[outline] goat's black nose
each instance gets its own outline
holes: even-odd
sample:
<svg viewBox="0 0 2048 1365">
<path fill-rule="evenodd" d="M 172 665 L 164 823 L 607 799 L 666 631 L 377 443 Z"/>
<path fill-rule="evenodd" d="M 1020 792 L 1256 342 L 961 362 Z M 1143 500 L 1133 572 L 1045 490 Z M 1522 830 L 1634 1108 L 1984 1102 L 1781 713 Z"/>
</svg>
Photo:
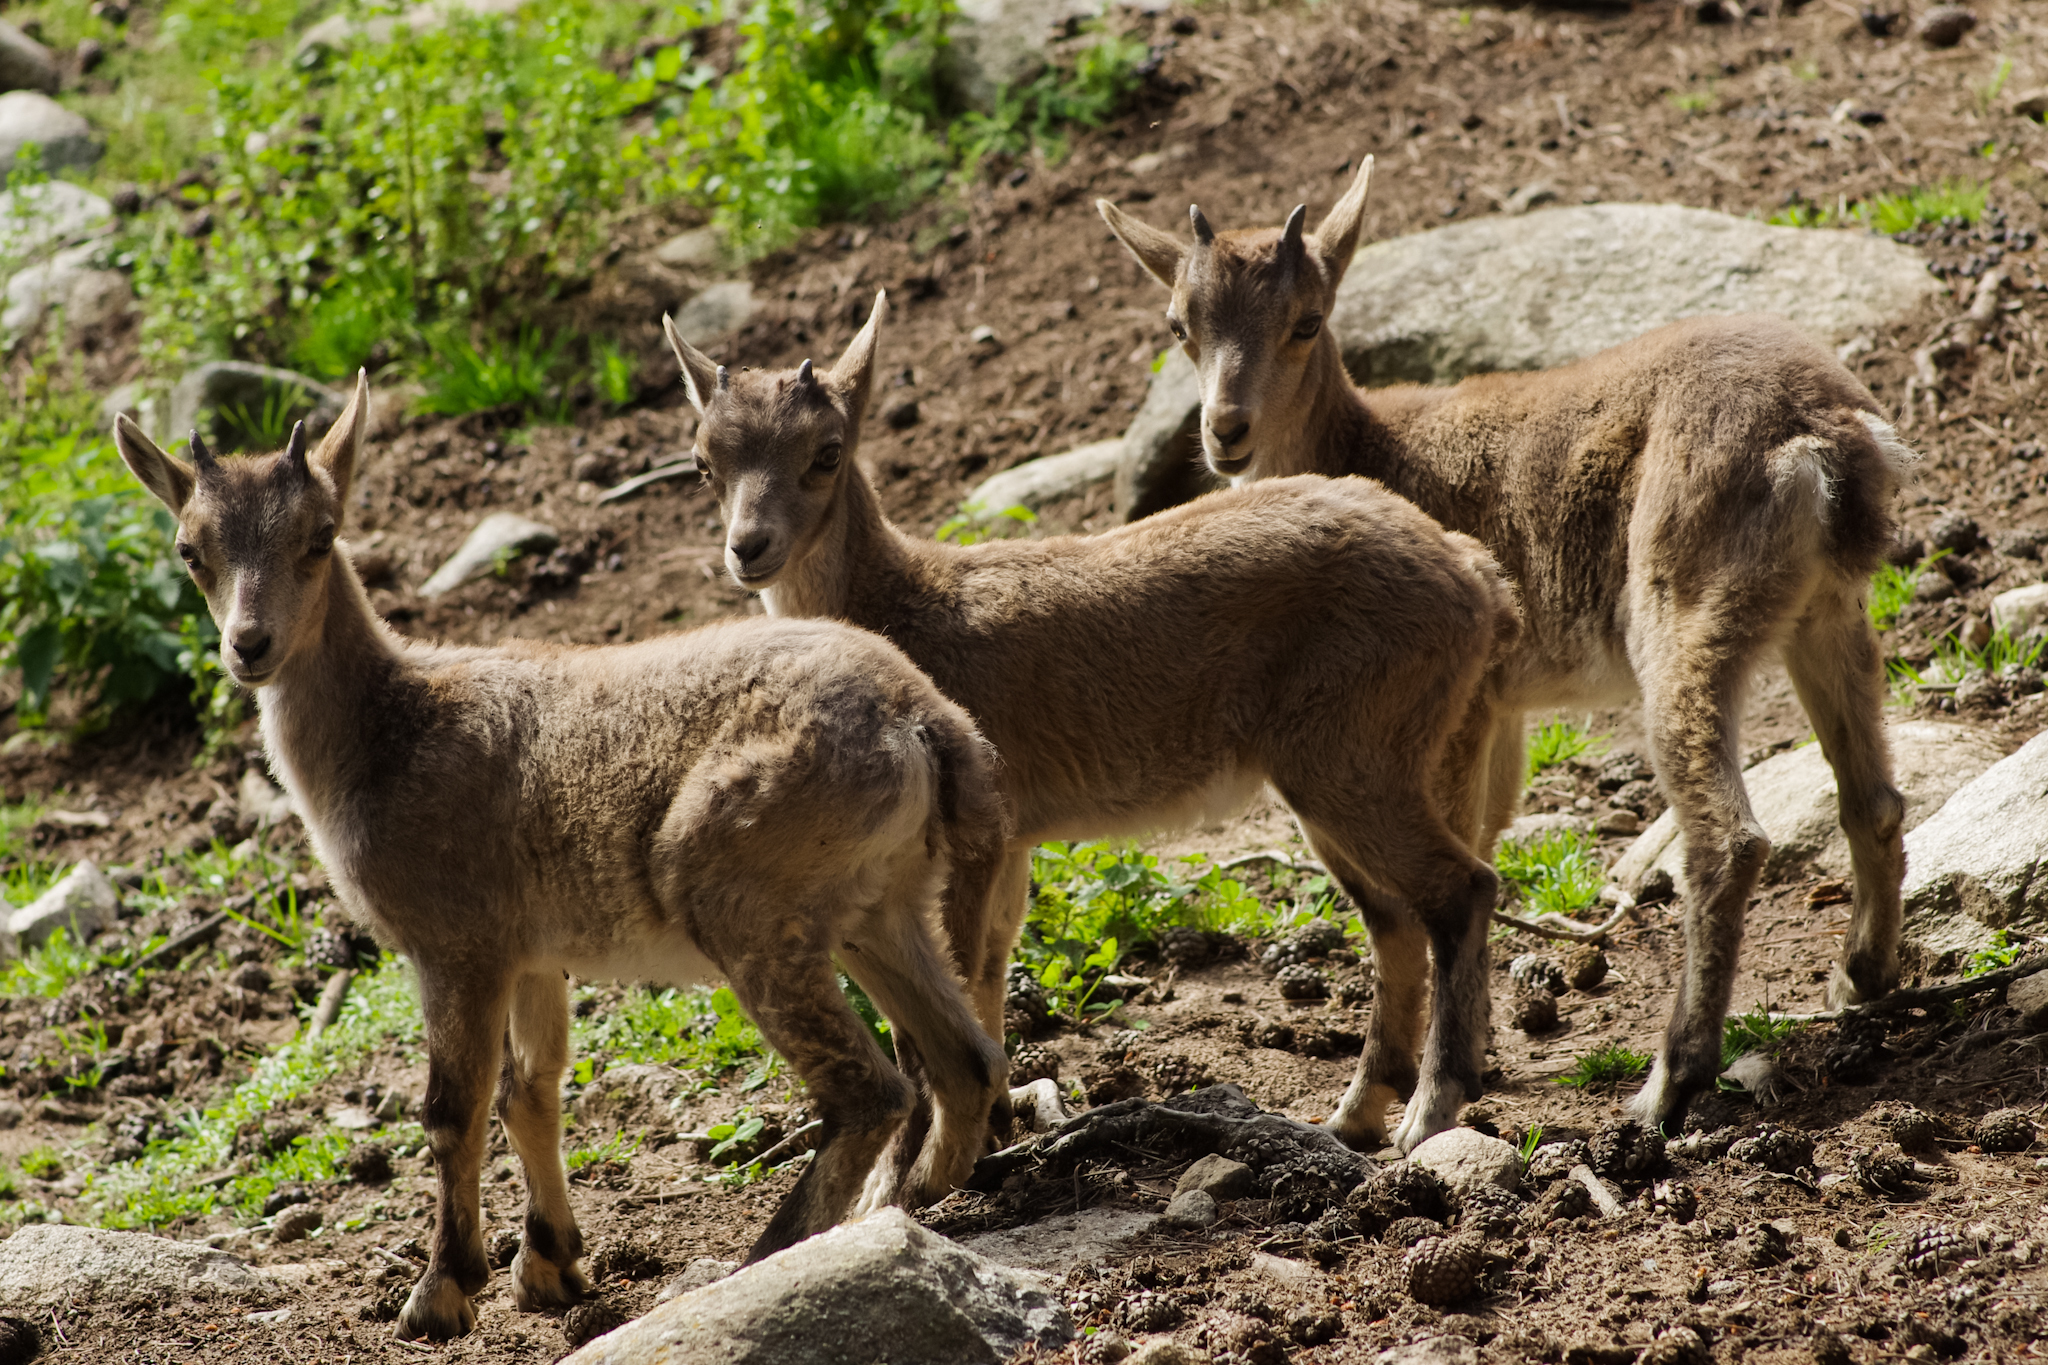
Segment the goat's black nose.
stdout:
<svg viewBox="0 0 2048 1365">
<path fill-rule="evenodd" d="M 262 634 L 238 635 L 231 644 L 237 657 L 244 665 L 254 665 L 264 658 L 267 654 L 272 642 L 272 636 L 266 632 Z"/>
<path fill-rule="evenodd" d="M 1233 446 L 1242 441 L 1249 431 L 1251 423 L 1247 420 L 1240 420 L 1234 425 L 1227 428 L 1216 427 L 1212 424 L 1212 431 L 1225 447 Z"/>
<path fill-rule="evenodd" d="M 771 537 L 766 531 L 757 531 L 743 538 L 730 540 L 729 547 L 736 559 L 743 565 L 751 563 L 768 549 Z"/>
</svg>

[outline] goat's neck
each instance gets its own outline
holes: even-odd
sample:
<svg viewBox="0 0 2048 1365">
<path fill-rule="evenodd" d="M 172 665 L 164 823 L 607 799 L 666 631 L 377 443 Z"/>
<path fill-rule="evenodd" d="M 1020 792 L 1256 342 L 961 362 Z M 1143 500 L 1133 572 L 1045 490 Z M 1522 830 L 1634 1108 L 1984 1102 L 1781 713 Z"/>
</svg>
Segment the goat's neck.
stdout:
<svg viewBox="0 0 2048 1365">
<path fill-rule="evenodd" d="M 1440 519 L 1459 520 L 1451 509 L 1464 501 L 1459 471 L 1444 466 L 1416 427 L 1447 391 L 1406 387 L 1386 393 L 1359 389 L 1345 370 L 1335 340 L 1325 333 L 1311 358 L 1302 389 L 1309 395 L 1306 418 L 1295 427 L 1295 439 L 1275 466 L 1275 473 L 1314 473 L 1332 476 L 1355 475 L 1376 479 Z"/>
<path fill-rule="evenodd" d="M 404 665 L 396 639 L 375 615 L 358 576 L 340 553 L 328 571 L 324 608 L 317 639 L 303 643 L 281 667 L 275 680 L 257 692 L 265 742 L 275 770 L 314 820 L 324 811 L 364 737 L 390 721 L 391 682 Z"/>
<path fill-rule="evenodd" d="M 874 486 L 859 466 L 850 467 L 816 540 L 763 599 L 771 615 L 791 617 L 831 617 L 874 628 L 874 622 L 893 618 L 904 604 L 919 599 L 932 556 L 944 547 L 913 541 L 885 518 Z"/>
</svg>

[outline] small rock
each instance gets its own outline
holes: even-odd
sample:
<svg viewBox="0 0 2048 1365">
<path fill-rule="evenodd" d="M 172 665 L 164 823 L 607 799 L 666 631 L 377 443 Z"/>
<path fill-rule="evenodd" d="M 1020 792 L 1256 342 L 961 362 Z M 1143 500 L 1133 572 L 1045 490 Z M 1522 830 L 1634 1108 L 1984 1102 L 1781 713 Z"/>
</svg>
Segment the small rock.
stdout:
<svg viewBox="0 0 2048 1365">
<path fill-rule="evenodd" d="M 682 1294 L 688 1293 L 728 1277 L 740 1268 L 739 1262 L 700 1257 L 692 1260 L 682 1273 L 669 1282 L 660 1293 L 658 1301 L 665 1302 Z"/>
<path fill-rule="evenodd" d="M 663 264 L 676 267 L 706 270 L 718 268 L 724 257 L 724 245 L 722 235 L 714 228 L 707 226 L 685 231 L 670 238 L 655 249 L 654 256 Z"/>
<path fill-rule="evenodd" d="M 9 938 L 21 953 L 44 944 L 57 928 L 66 928 L 73 943 L 83 944 L 116 922 L 120 903 L 117 890 L 92 860 L 82 860 L 69 873 L 30 905 L 14 911 L 6 923 L 7 934 L 0 936 L 0 959 L 7 956 L 4 945 Z"/>
<path fill-rule="evenodd" d="M 1596 828 L 1599 833 L 1609 835 L 1630 835 L 1639 833 L 1642 828 L 1642 819 L 1634 810 L 1622 809 L 1611 809 L 1600 816 L 1596 823 Z"/>
<path fill-rule="evenodd" d="M 1938 5 L 1923 12 L 1914 25 L 1914 35 L 1926 46 L 1932 48 L 1948 48 L 1954 46 L 1978 24 L 1977 15 L 1969 8 L 1953 5 Z"/>
<path fill-rule="evenodd" d="M 1133 1354 L 1125 1358 L 1124 1365 L 1208 1365 L 1208 1359 L 1185 1346 L 1170 1339 L 1154 1340 L 1142 1346 Z"/>
<path fill-rule="evenodd" d="M 1256 1183 L 1254 1174 L 1249 1166 L 1213 1153 L 1199 1159 L 1182 1174 L 1175 1187 L 1176 1195 L 1193 1191 L 1206 1193 L 1216 1200 L 1232 1200 L 1248 1197 L 1254 1192 Z"/>
<path fill-rule="evenodd" d="M 997 335 L 993 327 L 987 324 L 981 324 L 972 329 L 969 335 L 970 342 L 976 345 L 995 346 L 998 342 Z"/>
<path fill-rule="evenodd" d="M 421 587 L 420 595 L 430 599 L 442 596 L 474 578 L 493 570 L 501 554 L 547 553 L 560 543 L 560 535 L 554 528 L 513 513 L 499 512 L 485 518 L 458 549 Z"/>
<path fill-rule="evenodd" d="M 324 1223 L 324 1210 L 317 1205 L 306 1203 L 292 1206 L 278 1216 L 273 1233 L 273 1242 L 280 1245 L 303 1240 L 322 1227 Z"/>
<path fill-rule="evenodd" d="M 751 282 L 743 280 L 714 283 L 695 295 L 674 314 L 677 331 L 694 346 L 705 347 L 744 326 L 752 317 L 755 307 Z"/>
<path fill-rule="evenodd" d="M 49 49 L 10 23 L 0 20 L 0 91 L 31 90 L 53 96 L 58 90 L 62 79 L 57 63 Z"/>
<path fill-rule="evenodd" d="M 1996 595 L 1991 602 L 1991 619 L 1993 626 L 2017 637 L 2048 620 L 2048 581 L 2011 589 Z"/>
<path fill-rule="evenodd" d="M 890 403 L 884 407 L 882 414 L 885 424 L 894 430 L 905 430 L 916 425 L 921 420 L 921 411 L 918 401 L 914 398 L 903 398 Z"/>
<path fill-rule="evenodd" d="M 2048 969 L 2012 982 L 2007 988 L 2006 1004 L 2019 1014 L 2022 1024 L 2030 1029 L 2041 1030 L 2048 1029 Z"/>
<path fill-rule="evenodd" d="M 1208 1228 L 1220 1220 L 1221 1214 L 1216 1199 L 1204 1190 L 1192 1189 L 1174 1195 L 1161 1216 L 1168 1225 L 1190 1229 Z"/>
<path fill-rule="evenodd" d="M 616 472 L 614 463 L 609 456 L 594 451 L 580 456 L 571 464 L 571 476 L 574 481 L 601 484 L 612 483 Z"/>
<path fill-rule="evenodd" d="M 1504 1140 L 1482 1134 L 1470 1129 L 1458 1128 L 1439 1133 L 1420 1144 L 1409 1155 L 1409 1162 L 1434 1174 L 1459 1195 L 1490 1185 L 1513 1192 L 1520 1183 L 1521 1163 L 1516 1148 Z"/>
<path fill-rule="evenodd" d="M 0 1302 L 15 1310 L 86 1300 L 111 1305 L 189 1301 L 197 1296 L 216 1295 L 243 1300 L 269 1298 L 275 1283 L 236 1257 L 202 1245 L 134 1232 L 120 1232 L 61 1224 L 28 1224 L 0 1244 Z"/>
<path fill-rule="evenodd" d="M 1381 1352 L 1375 1358 L 1376 1365 L 1479 1365 L 1481 1354 L 1471 1341 L 1456 1335 L 1445 1335 L 1391 1348 Z"/>
<path fill-rule="evenodd" d="M 44 169 L 52 172 L 68 167 L 90 165 L 99 159 L 102 149 L 92 136 L 91 127 L 85 118 L 67 109 L 37 90 L 16 90 L 0 95 L 0 165 L 11 169 L 21 148 L 34 143 L 41 148 Z"/>
<path fill-rule="evenodd" d="M 1593 990 L 1605 980 L 1609 970 L 1609 964 L 1604 950 L 1599 944 L 1579 944 L 1568 955 L 1564 970 L 1571 988 L 1582 993 Z"/>
</svg>

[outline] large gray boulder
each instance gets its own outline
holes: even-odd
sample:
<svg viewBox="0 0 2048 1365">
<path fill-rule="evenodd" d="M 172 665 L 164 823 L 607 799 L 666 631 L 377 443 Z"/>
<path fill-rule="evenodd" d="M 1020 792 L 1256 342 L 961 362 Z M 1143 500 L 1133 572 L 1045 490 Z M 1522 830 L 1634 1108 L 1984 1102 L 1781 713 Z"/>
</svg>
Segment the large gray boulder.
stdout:
<svg viewBox="0 0 2048 1365">
<path fill-rule="evenodd" d="M 997 1264 L 921 1227 L 900 1210 L 889 1208 L 853 1224 L 837 1227 L 733 1274 L 660 1304 L 646 1316 L 589 1343 L 567 1358 L 566 1365 L 870 1365 L 997 1365 L 1028 1344 L 1054 1349 L 1074 1336 L 1072 1322 L 1044 1279 Z"/>
<path fill-rule="evenodd" d="M 279 1283 L 232 1255 L 201 1245 L 145 1234 L 54 1224 L 29 1224 L 0 1243 L 0 1304 L 14 1311 L 81 1300 L 115 1306 L 216 1299 L 263 1301 L 279 1294 Z"/>
<path fill-rule="evenodd" d="M 65 108 L 38 90 L 16 90 L 0 95 L 0 168 L 12 169 L 21 148 L 32 144 L 40 147 L 44 170 L 52 172 L 69 167 L 91 165 L 99 159 L 102 149 L 92 136 L 91 127 L 84 117 Z"/>
<path fill-rule="evenodd" d="M 318 438 L 338 418 L 344 406 L 343 396 L 315 379 L 289 370 L 245 362 L 213 360 L 184 373 L 171 392 L 169 402 L 169 429 L 172 439 L 185 439 L 195 427 L 232 448 L 255 438 L 242 419 L 258 423 L 272 406 L 284 401 L 286 422 L 305 420 L 311 437 Z"/>
<path fill-rule="evenodd" d="M 54 95 L 60 86 L 60 72 L 57 62 L 49 49 L 11 24 L 0 19 L 0 92 L 15 90 L 31 90 Z"/>
<path fill-rule="evenodd" d="M 1763 875 L 1774 880 L 1806 864 L 1826 876 L 1847 876 L 1851 869 L 1846 836 L 1840 831 L 1835 777 L 1817 743 L 1771 756 L 1743 773 L 1755 815 L 1774 844 Z M 1895 784 L 1907 801 L 1905 827 L 1909 832 L 1934 815 L 1953 794 L 1998 762 L 1999 750 L 1968 728 L 1929 721 L 1904 721 L 1889 726 Z M 1678 830 L 1675 811 L 1668 810 L 1637 839 L 1610 870 L 1611 880 L 1634 892 L 1653 870 L 1662 870 L 1683 886 L 1684 841 Z"/>
<path fill-rule="evenodd" d="M 51 308 L 68 307 L 73 291 L 101 272 L 94 269 L 98 246 L 90 243 L 60 251 L 43 261 L 15 272 L 5 283 L 4 297 L 0 297 L 0 347 L 10 348 L 34 331 Z"/>
<path fill-rule="evenodd" d="M 1192 362 L 1178 346 L 1168 349 L 1165 361 L 1154 375 L 1146 396 L 1123 437 L 1124 448 L 1116 476 L 1114 506 L 1125 520 L 1135 520 L 1223 486 L 1202 460 L 1199 442 L 1201 396 L 1198 375 Z"/>
<path fill-rule="evenodd" d="M 1709 211 L 1671 205 L 1602 204 L 1486 218 L 1371 244 L 1359 250 L 1343 282 L 1329 323 L 1355 380 L 1371 386 L 1397 382 L 1452 383 L 1471 374 L 1562 366 L 1686 317 L 1756 311 L 1787 315 L 1830 343 L 1885 325 L 1942 289 L 1917 251 L 1861 231 L 1781 228 Z M 1153 393 L 1130 429 L 1117 506 L 1132 518 L 1184 499 L 1173 485 L 1185 479 L 1198 400 L 1190 365 L 1175 351 L 1153 381 Z"/>
<path fill-rule="evenodd" d="M 1050 503 L 1081 494 L 1113 479 L 1122 460 L 1125 444 L 1122 438 L 1093 443 L 1060 454 L 1043 456 L 994 475 L 977 486 L 962 503 L 962 514 L 978 522 L 997 522 L 1012 508 L 1022 507 L 1034 513 Z"/>
<path fill-rule="evenodd" d="M 2048 923 L 2048 733 L 2040 734 L 1961 789 L 1906 837 L 1908 868 L 1904 891 L 1909 934 L 1935 947 L 1961 947 L 1985 940 L 1994 929 L 2025 924 L 2034 932 Z"/>
<path fill-rule="evenodd" d="M 1047 66 L 1052 42 L 1072 22 L 1101 16 L 1108 8 L 1107 0 L 958 0 L 956 20 L 941 58 L 940 75 L 960 101 L 983 112 L 995 111 L 1001 89 L 1019 87 L 1033 80 Z"/>
<path fill-rule="evenodd" d="M 739 329 L 752 317 L 755 307 L 751 283 L 743 279 L 715 283 L 698 292 L 677 310 L 674 320 L 679 333 L 694 346 L 708 346 L 719 338 Z"/>
</svg>

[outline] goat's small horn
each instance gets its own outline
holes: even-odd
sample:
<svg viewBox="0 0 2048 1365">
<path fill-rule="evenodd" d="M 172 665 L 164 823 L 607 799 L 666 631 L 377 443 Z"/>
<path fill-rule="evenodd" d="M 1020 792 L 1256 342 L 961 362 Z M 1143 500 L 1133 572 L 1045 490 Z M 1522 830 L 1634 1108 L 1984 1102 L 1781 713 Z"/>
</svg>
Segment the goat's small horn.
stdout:
<svg viewBox="0 0 2048 1365">
<path fill-rule="evenodd" d="M 717 387 L 720 392 L 725 392 L 729 390 L 729 382 L 730 378 L 729 371 L 726 366 L 721 365 L 717 367 L 716 376 Z"/>
<path fill-rule="evenodd" d="M 210 471 L 216 467 L 215 458 L 204 442 L 199 430 L 193 429 L 190 438 L 190 451 L 196 467 L 202 471 Z"/>
<path fill-rule="evenodd" d="M 284 452 L 286 465 L 292 468 L 294 472 L 302 474 L 307 472 L 306 459 L 306 437 L 305 424 L 302 420 L 295 423 L 290 435 Z"/>
<path fill-rule="evenodd" d="M 815 383 L 813 361 L 807 357 L 800 365 L 797 377 L 797 383 L 801 386 L 809 386 Z"/>
<path fill-rule="evenodd" d="M 1303 250 L 1303 235 L 1305 220 L 1305 205 L 1297 205 L 1288 218 L 1284 228 L 1281 243 L 1282 254 L 1290 257 L 1298 255 Z"/>
<path fill-rule="evenodd" d="M 1198 206 L 1190 204 L 1189 216 L 1198 242 L 1205 246 L 1213 244 L 1215 237 L 1214 231 Z"/>
</svg>

